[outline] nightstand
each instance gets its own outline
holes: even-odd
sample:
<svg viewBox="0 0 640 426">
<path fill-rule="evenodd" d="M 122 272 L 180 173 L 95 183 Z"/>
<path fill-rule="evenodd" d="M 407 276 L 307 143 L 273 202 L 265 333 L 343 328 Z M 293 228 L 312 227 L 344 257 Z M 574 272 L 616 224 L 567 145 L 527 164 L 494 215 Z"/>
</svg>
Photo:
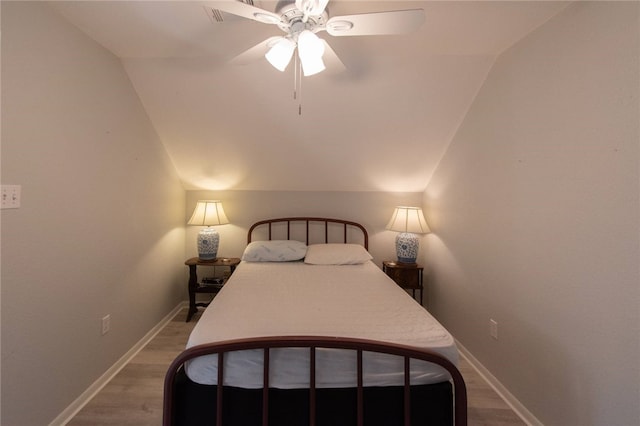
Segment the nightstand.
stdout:
<svg viewBox="0 0 640 426">
<path fill-rule="evenodd" d="M 406 264 L 393 261 L 383 261 L 383 271 L 397 283 L 401 288 L 413 290 L 411 291 L 414 298 L 417 289 L 420 295 L 420 302 L 422 305 L 423 299 L 423 267 L 417 264 Z"/>
<path fill-rule="evenodd" d="M 228 278 L 234 271 L 236 267 L 240 262 L 240 258 L 226 258 L 220 257 L 214 260 L 201 260 L 196 256 L 185 261 L 185 265 L 189 266 L 189 279 L 188 283 L 189 301 L 189 309 L 186 322 L 189 322 L 192 317 L 197 311 L 198 306 L 206 307 L 210 303 L 196 303 L 195 299 L 196 293 L 203 293 L 216 294 L 222 287 Z M 197 269 L 199 267 L 223 267 L 228 268 L 228 274 L 221 277 L 204 278 L 202 281 L 198 282 Z"/>
</svg>

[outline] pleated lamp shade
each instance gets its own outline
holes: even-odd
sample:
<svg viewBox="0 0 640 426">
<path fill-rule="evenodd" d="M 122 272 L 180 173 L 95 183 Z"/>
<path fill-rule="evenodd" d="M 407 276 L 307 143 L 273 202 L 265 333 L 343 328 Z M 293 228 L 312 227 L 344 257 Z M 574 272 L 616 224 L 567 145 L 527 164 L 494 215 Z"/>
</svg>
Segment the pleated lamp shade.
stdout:
<svg viewBox="0 0 640 426">
<path fill-rule="evenodd" d="M 217 253 L 219 245 L 219 233 L 210 226 L 228 224 L 229 222 L 222 206 L 222 202 L 218 200 L 199 200 L 187 225 L 203 226 L 207 226 L 199 232 L 197 241 L 198 251 L 198 255 L 201 260 L 215 260 L 217 257 Z"/>
<path fill-rule="evenodd" d="M 388 224 L 385 229 L 393 231 L 400 232 L 396 238 L 396 252 L 399 263 L 416 263 L 419 246 L 419 240 L 417 234 L 422 234 L 429 233 L 430 231 L 421 208 L 417 207 L 413 207 L 397 206 Z"/>
</svg>

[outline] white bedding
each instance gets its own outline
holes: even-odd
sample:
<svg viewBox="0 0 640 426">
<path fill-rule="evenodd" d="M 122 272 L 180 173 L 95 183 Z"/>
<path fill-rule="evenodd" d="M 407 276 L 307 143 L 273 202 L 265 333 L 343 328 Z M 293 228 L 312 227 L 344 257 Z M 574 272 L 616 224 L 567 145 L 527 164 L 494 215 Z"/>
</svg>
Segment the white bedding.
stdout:
<svg viewBox="0 0 640 426">
<path fill-rule="evenodd" d="M 372 261 L 357 265 L 311 265 L 300 262 L 241 262 L 230 279 L 203 314 L 190 336 L 187 347 L 219 341 L 245 338 L 293 335 L 351 337 L 403 344 L 435 350 L 456 364 L 458 355 L 453 338 L 431 315 L 379 269 Z M 273 349 L 270 356 L 271 367 L 270 386 L 283 389 L 304 388 L 309 386 L 308 372 L 309 368 L 308 349 Z M 316 356 L 316 387 L 353 387 L 356 383 L 354 351 L 319 349 Z M 225 385 L 252 388 L 262 388 L 262 350 L 231 353 L 225 356 Z M 382 354 L 364 353 L 364 386 L 386 386 L 403 384 L 403 362 L 400 358 Z M 186 366 L 186 372 L 190 379 L 200 384 L 217 384 L 217 355 L 211 355 L 191 360 Z M 411 384 L 437 383 L 449 379 L 449 375 L 440 367 L 427 363 L 411 361 Z"/>
</svg>

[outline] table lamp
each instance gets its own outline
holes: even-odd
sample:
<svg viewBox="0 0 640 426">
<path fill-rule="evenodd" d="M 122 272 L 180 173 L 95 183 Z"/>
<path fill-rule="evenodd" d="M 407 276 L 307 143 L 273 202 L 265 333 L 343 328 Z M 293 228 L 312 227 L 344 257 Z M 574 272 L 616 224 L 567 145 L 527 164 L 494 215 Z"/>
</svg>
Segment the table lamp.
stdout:
<svg viewBox="0 0 640 426">
<path fill-rule="evenodd" d="M 417 207 L 412 207 L 398 206 L 395 209 L 391 219 L 385 229 L 393 231 L 400 232 L 396 237 L 396 251 L 398 263 L 405 263 L 412 264 L 416 263 L 419 246 L 419 237 L 415 234 L 424 234 L 430 232 L 421 208 Z"/>
<path fill-rule="evenodd" d="M 221 201 L 217 200 L 200 200 L 197 203 L 192 216 L 188 222 L 188 225 L 207 226 L 199 232 L 197 240 L 198 254 L 200 260 L 216 260 L 219 243 L 219 233 L 211 226 L 228 224 L 229 222 L 224 212 Z"/>
</svg>

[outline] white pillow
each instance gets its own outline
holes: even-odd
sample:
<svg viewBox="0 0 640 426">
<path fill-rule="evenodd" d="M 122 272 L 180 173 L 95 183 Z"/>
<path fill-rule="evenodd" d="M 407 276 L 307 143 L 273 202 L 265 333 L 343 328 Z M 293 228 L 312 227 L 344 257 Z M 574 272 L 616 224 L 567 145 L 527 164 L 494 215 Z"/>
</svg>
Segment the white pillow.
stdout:
<svg viewBox="0 0 640 426">
<path fill-rule="evenodd" d="M 360 264 L 369 261 L 373 258 L 363 246 L 355 244 L 337 244 L 331 243 L 329 244 L 316 244 L 308 246 L 305 259 L 305 263 L 319 265 L 343 265 Z"/>
<path fill-rule="evenodd" d="M 256 241 L 248 244 L 242 256 L 242 261 L 259 262 L 279 262 L 300 260 L 304 258 L 307 250 L 306 244 L 293 240 L 271 240 L 267 241 Z"/>
</svg>

